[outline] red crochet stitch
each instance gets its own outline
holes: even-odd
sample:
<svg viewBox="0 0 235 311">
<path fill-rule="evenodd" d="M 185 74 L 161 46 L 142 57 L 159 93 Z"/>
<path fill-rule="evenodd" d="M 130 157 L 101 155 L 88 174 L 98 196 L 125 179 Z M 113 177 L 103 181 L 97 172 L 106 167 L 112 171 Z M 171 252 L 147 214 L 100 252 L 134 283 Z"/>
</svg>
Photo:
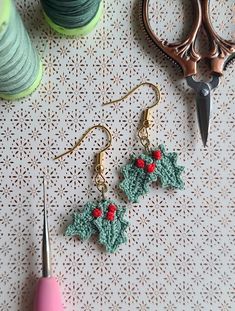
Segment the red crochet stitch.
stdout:
<svg viewBox="0 0 235 311">
<path fill-rule="evenodd" d="M 162 158 L 162 155 L 160 150 L 157 150 L 153 151 L 152 155 L 154 159 L 159 160 Z"/>
<path fill-rule="evenodd" d="M 136 159 L 135 164 L 138 168 L 144 168 L 145 166 L 145 161 L 144 160 L 139 158 L 140 159 Z"/>
<path fill-rule="evenodd" d="M 102 212 L 99 208 L 95 208 L 92 212 L 92 214 L 94 218 L 98 218 L 102 216 Z"/>
<path fill-rule="evenodd" d="M 116 212 L 117 208 L 114 204 L 110 203 L 112 204 L 109 204 L 108 209 L 108 211 L 113 213 Z"/>
<path fill-rule="evenodd" d="M 113 212 L 109 211 L 106 216 L 106 219 L 110 221 L 113 221 L 115 216 L 115 214 Z"/>
<path fill-rule="evenodd" d="M 146 171 L 149 173 L 153 173 L 155 169 L 156 166 L 155 163 L 151 163 L 151 164 L 146 165 Z"/>
</svg>

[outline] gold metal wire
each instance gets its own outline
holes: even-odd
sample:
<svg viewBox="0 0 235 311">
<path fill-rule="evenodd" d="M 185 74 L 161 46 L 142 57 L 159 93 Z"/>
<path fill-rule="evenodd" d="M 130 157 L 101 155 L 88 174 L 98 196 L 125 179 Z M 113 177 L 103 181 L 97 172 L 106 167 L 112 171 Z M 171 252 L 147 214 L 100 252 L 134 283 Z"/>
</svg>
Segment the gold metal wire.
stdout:
<svg viewBox="0 0 235 311">
<path fill-rule="evenodd" d="M 111 146 L 112 142 L 112 135 L 109 129 L 106 127 L 102 125 L 98 124 L 93 126 L 86 131 L 83 135 L 80 140 L 78 140 L 72 148 L 66 151 L 60 155 L 55 157 L 54 160 L 56 160 L 68 154 L 72 154 L 75 150 L 77 148 L 81 145 L 84 140 L 92 130 L 99 128 L 105 131 L 108 137 L 108 142 L 106 146 L 96 155 L 95 176 L 95 184 L 97 188 L 102 194 L 103 198 L 108 189 L 106 181 L 104 175 L 103 176 L 104 170 L 104 164 L 103 166 L 104 159 L 104 155 L 107 150 Z"/>
<path fill-rule="evenodd" d="M 161 97 L 160 90 L 158 86 L 158 85 L 152 83 L 147 81 L 148 82 L 143 82 L 139 84 L 133 88 L 126 94 L 122 97 L 116 100 L 111 101 L 107 103 L 103 103 L 103 105 L 109 105 L 117 103 L 126 99 L 127 98 L 139 88 L 146 85 L 152 87 L 155 92 L 157 97 L 157 101 L 151 106 L 147 108 L 150 109 L 151 109 L 158 105 L 158 104 L 160 101 Z"/>
<path fill-rule="evenodd" d="M 81 145 L 84 140 L 93 129 L 99 128 L 103 130 L 107 133 L 108 139 L 108 143 L 105 148 L 100 151 L 100 154 L 105 153 L 106 150 L 109 149 L 112 143 L 112 135 L 109 129 L 106 127 L 102 125 L 98 124 L 93 126 L 86 131 L 81 138 L 81 139 L 78 140 L 73 147 L 60 155 L 55 157 L 54 160 L 56 160 L 68 154 L 72 154 L 74 151 L 76 149 Z"/>
<path fill-rule="evenodd" d="M 98 171 L 97 170 L 95 177 L 95 184 L 97 188 L 101 193 L 103 198 L 105 197 L 105 193 L 107 192 L 108 188 L 104 175 Z"/>
<path fill-rule="evenodd" d="M 144 110 L 142 123 L 138 131 L 138 136 L 140 140 L 141 143 L 147 151 L 149 151 L 150 145 L 149 134 L 148 130 L 151 126 L 151 110 L 157 106 L 159 104 L 161 97 L 160 91 L 158 86 L 150 82 L 143 82 L 136 86 L 132 89 L 126 94 L 122 97 L 116 100 L 111 101 L 107 103 L 102 104 L 105 105 L 109 105 L 114 104 L 126 99 L 127 98 L 139 88 L 147 85 L 151 87 L 152 87 L 156 94 L 156 99 L 157 97 L 156 103 Z"/>
<path fill-rule="evenodd" d="M 150 147 L 150 143 L 148 127 L 146 127 L 143 125 L 138 131 L 138 136 L 139 138 L 141 143 L 147 152 L 149 152 Z"/>
</svg>

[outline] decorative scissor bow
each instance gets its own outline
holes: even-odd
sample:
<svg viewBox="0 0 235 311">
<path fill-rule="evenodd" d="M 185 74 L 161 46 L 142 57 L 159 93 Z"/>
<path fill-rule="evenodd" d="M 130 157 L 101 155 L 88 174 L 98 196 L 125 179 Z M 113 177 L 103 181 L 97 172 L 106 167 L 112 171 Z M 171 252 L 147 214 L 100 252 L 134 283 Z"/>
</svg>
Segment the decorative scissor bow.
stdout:
<svg viewBox="0 0 235 311">
<path fill-rule="evenodd" d="M 211 91 L 219 85 L 219 80 L 230 61 L 235 57 L 235 43 L 231 41 L 221 38 L 215 31 L 212 25 L 210 17 L 209 6 L 210 0 L 193 0 L 194 10 L 194 21 L 190 32 L 185 40 L 179 43 L 169 43 L 157 37 L 150 25 L 149 12 L 149 0 L 142 0 L 142 7 L 141 11 L 143 24 L 146 31 L 150 38 L 157 47 L 181 67 L 182 69 L 188 85 L 196 92 L 196 102 L 199 126 L 203 143 L 206 146 L 208 135 L 212 103 L 211 96 Z M 197 63 L 204 58 L 209 59 L 212 78 L 209 82 L 196 81 L 194 77 L 197 73 Z M 210 45 L 208 55 L 205 57 L 196 50 L 195 45 L 198 33 L 201 26 L 203 26 L 207 34 Z"/>
</svg>

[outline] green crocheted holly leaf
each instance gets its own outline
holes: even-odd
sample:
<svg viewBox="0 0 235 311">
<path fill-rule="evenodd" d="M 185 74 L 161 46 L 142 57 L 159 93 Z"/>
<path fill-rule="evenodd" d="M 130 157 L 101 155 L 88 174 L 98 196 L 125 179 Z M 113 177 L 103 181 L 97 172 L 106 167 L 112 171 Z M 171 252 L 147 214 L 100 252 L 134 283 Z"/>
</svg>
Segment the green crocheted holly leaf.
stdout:
<svg viewBox="0 0 235 311">
<path fill-rule="evenodd" d="M 84 207 L 82 211 L 73 214 L 73 223 L 68 226 L 66 230 L 65 235 L 70 236 L 79 236 L 80 239 L 83 240 L 90 238 L 91 235 L 97 231 L 96 228 L 93 223 L 94 220 L 92 215 L 92 211 L 96 208 L 97 204 L 96 202 L 88 202 Z"/>
<path fill-rule="evenodd" d="M 126 237 L 125 232 L 128 225 L 128 221 L 124 220 L 125 209 L 117 206 L 112 201 L 108 200 L 103 200 L 98 202 L 90 202 L 86 204 L 81 212 L 74 213 L 73 218 L 73 223 L 69 225 L 65 233 L 66 235 L 71 236 L 77 235 L 82 240 L 89 239 L 93 233 L 99 235 L 98 241 L 104 246 L 108 252 L 115 252 L 120 244 L 126 242 Z"/>
<path fill-rule="evenodd" d="M 126 195 L 131 202 L 135 203 L 139 201 L 139 197 L 145 194 L 149 191 L 149 186 L 152 182 L 157 180 L 158 176 L 152 172 L 150 173 L 146 171 L 146 165 L 154 164 L 154 160 L 149 155 L 145 154 L 138 155 L 140 156 L 135 155 L 131 155 L 131 163 L 127 164 L 122 168 L 122 172 L 124 179 L 119 185 L 119 186 Z M 145 167 L 140 167 L 143 160 L 145 164 Z"/>
<path fill-rule="evenodd" d="M 150 154 L 132 155 L 131 158 L 131 162 L 123 167 L 122 171 L 123 179 L 119 186 L 123 191 L 131 202 L 138 202 L 140 196 L 146 194 L 149 190 L 149 186 L 151 183 L 160 179 L 161 184 L 164 188 L 169 187 L 180 189 L 184 188 L 184 184 L 181 178 L 181 174 L 184 169 L 183 167 L 177 165 L 177 154 L 173 152 L 174 153 L 166 153 L 164 145 L 160 145 L 156 150 L 152 150 Z"/>
<path fill-rule="evenodd" d="M 161 151 L 162 156 L 160 160 L 158 162 L 157 160 L 156 170 L 156 174 L 159 178 L 162 186 L 164 188 L 172 187 L 170 188 L 183 189 L 184 187 L 184 183 L 182 179 L 181 178 L 181 174 L 184 170 L 184 167 L 182 166 L 177 165 L 177 161 L 178 155 L 174 152 L 166 153 L 164 145 L 160 145 L 159 148 Z"/>
<path fill-rule="evenodd" d="M 121 244 L 126 242 L 127 238 L 125 232 L 128 226 L 128 222 L 124 219 L 124 215 L 126 211 L 125 207 L 124 209 L 119 207 L 116 211 L 116 212 L 112 221 L 112 217 L 108 219 L 108 209 L 106 209 L 106 217 L 96 219 L 94 223 L 95 223 L 99 232 L 99 242 L 103 245 L 105 246 L 107 252 L 114 253 Z"/>
</svg>

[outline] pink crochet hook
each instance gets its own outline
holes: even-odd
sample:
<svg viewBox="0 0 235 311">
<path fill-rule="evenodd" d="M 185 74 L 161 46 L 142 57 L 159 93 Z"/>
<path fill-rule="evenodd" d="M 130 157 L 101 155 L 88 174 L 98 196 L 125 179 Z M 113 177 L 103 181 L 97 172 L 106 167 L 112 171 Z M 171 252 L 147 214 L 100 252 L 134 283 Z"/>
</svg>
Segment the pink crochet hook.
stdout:
<svg viewBox="0 0 235 311">
<path fill-rule="evenodd" d="M 43 264 L 42 273 L 43 277 L 39 279 L 36 290 L 36 293 L 34 303 L 34 311 L 63 311 L 63 307 L 61 302 L 61 298 L 59 286 L 55 278 L 51 276 L 51 269 L 50 246 L 50 241 L 48 225 L 47 218 L 46 204 L 45 187 L 44 177 L 43 180 L 43 186 L 44 208 L 44 217 L 43 230 L 42 253 Z"/>
</svg>

